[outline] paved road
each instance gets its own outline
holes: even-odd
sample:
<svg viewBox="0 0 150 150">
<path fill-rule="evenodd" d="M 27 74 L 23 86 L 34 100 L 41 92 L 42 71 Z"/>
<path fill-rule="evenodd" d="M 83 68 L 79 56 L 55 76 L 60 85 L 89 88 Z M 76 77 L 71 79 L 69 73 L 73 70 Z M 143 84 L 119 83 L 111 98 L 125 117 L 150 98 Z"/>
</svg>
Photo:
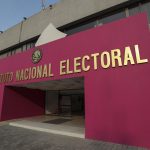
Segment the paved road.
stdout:
<svg viewBox="0 0 150 150">
<path fill-rule="evenodd" d="M 4 126 L 0 126 L 0 150 L 145 150 L 139 148 L 131 147 L 123 145 L 95 141 L 69 137 L 65 136 L 55 135 L 47 133 L 35 131 L 30 130 L 21 128 L 13 127 L 12 127 L 8 125 L 2 125 Z"/>
</svg>

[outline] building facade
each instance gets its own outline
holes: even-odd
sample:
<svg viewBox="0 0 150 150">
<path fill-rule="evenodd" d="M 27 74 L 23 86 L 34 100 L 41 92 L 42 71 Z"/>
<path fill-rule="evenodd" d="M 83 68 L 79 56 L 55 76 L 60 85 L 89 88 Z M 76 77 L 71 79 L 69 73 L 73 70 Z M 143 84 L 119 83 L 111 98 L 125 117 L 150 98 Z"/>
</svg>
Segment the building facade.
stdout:
<svg viewBox="0 0 150 150">
<path fill-rule="evenodd" d="M 85 119 L 85 138 L 138 146 L 150 148 L 149 140 L 150 136 L 149 101 L 150 97 L 149 88 L 150 82 L 149 75 L 150 45 L 149 47 L 150 36 L 149 31 L 150 1 L 138 1 L 113 0 L 109 1 L 89 0 L 85 1 L 81 0 L 63 0 L 58 3 L 25 20 L 4 32 L 0 36 L 1 57 L 0 64 L 0 121 L 6 120 L 48 114 L 81 114 Z M 47 27 L 49 23 L 53 23 L 57 29 L 67 34 L 68 36 L 58 40 L 54 41 L 35 47 L 35 44 L 43 31 Z"/>
<path fill-rule="evenodd" d="M 113 1 L 106 0 L 102 1 L 96 0 L 91 1 L 89 0 L 85 2 L 81 0 L 73 1 L 62 0 L 58 3 L 53 5 L 30 17 L 9 29 L 1 33 L 0 38 L 0 58 L 4 58 L 27 50 L 35 46 L 35 44 L 43 30 L 46 28 L 49 23 L 52 23 L 56 28 L 65 33 L 69 36 L 75 33 L 99 26 L 124 18 L 137 14 L 141 12 L 147 12 L 149 21 L 150 19 L 150 0 L 135 0 L 131 1 L 125 0 L 111 0 Z M 87 6 L 83 9 L 84 4 Z"/>
</svg>

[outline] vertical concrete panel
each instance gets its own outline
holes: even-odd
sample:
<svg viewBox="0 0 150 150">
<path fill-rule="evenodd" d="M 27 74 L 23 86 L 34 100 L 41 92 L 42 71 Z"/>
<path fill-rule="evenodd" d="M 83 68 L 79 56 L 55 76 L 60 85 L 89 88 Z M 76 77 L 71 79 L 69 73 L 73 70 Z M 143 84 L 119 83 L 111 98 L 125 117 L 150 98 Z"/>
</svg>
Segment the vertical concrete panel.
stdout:
<svg viewBox="0 0 150 150">
<path fill-rule="evenodd" d="M 0 34 L 0 50 L 2 50 L 17 44 L 19 43 L 21 28 L 21 24 L 23 23 L 20 23 L 14 26 L 15 27 L 10 28 L 6 31 L 4 33 Z"/>
</svg>

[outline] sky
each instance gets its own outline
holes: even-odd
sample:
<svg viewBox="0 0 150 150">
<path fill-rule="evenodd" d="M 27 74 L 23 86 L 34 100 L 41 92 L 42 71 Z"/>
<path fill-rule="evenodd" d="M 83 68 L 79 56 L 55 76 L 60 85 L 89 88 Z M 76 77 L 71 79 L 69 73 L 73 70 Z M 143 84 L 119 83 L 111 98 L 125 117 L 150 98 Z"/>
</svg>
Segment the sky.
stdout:
<svg viewBox="0 0 150 150">
<path fill-rule="evenodd" d="M 0 31 L 4 31 L 12 26 L 13 26 L 22 21 L 23 19 L 23 17 L 29 17 L 38 12 L 42 9 L 42 7 L 41 0 L 0 0 Z M 51 4 L 53 4 L 61 0 L 43 0 L 45 1 L 45 5 L 47 6 Z"/>
</svg>

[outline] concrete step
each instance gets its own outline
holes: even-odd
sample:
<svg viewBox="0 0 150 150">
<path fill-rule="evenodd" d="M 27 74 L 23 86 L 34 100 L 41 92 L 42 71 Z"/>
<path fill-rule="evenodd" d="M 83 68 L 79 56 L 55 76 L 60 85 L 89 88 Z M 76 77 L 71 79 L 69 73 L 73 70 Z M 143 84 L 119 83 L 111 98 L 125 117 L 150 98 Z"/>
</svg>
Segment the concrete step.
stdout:
<svg viewBox="0 0 150 150">
<path fill-rule="evenodd" d="M 54 134 L 64 135 L 74 137 L 80 138 L 84 138 L 84 128 L 76 127 L 69 126 L 65 125 L 59 125 L 49 124 L 38 122 L 29 121 L 25 120 L 21 120 L 23 121 L 10 122 L 9 125 L 12 126 L 24 128 L 38 131 L 46 132 Z"/>
</svg>

